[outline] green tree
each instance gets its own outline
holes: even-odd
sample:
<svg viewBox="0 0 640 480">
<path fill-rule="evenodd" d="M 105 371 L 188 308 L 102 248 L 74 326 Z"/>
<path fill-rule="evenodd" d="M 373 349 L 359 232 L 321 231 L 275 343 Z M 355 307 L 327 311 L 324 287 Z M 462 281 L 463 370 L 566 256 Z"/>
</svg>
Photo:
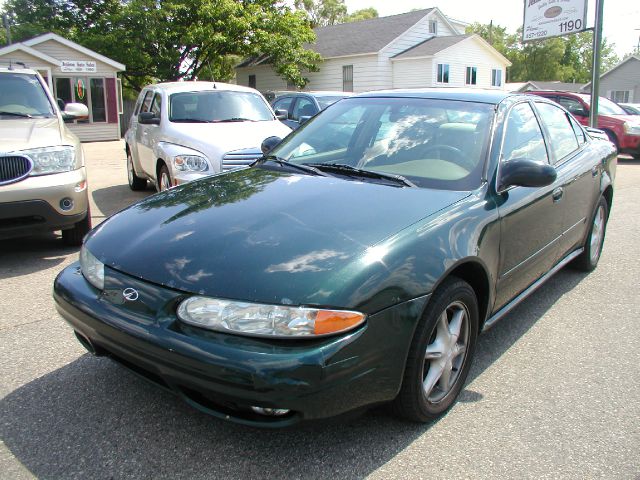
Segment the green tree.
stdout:
<svg viewBox="0 0 640 480">
<path fill-rule="evenodd" d="M 379 17 L 378 10 L 372 7 L 357 10 L 347 15 L 344 19 L 345 22 L 353 22 L 362 20 L 366 20 Z"/>
<path fill-rule="evenodd" d="M 294 0 L 294 7 L 305 13 L 312 28 L 320 27 L 342 23 L 347 15 L 347 8 L 344 0 Z"/>
<path fill-rule="evenodd" d="M 12 17 L 17 40 L 49 31 L 55 32 L 127 65 L 127 71 L 122 75 L 130 87 L 137 90 L 150 81 L 207 78 L 227 79 L 232 72 L 232 62 L 239 57 L 265 54 L 270 56 L 274 70 L 298 86 L 304 86 L 306 80 L 300 71 L 315 71 L 320 58 L 316 53 L 304 48 L 305 43 L 312 43 L 315 37 L 303 12 L 294 11 L 278 0 L 21 0 L 8 0 L 5 7 Z"/>
</svg>

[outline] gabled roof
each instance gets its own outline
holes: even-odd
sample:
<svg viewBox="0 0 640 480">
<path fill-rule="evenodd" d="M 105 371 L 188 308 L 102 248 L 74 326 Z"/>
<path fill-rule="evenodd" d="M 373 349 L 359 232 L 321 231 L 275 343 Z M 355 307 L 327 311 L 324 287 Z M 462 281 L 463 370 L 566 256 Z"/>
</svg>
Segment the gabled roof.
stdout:
<svg viewBox="0 0 640 480">
<path fill-rule="evenodd" d="M 639 61 L 640 63 L 640 56 L 638 55 L 630 55 L 630 56 L 620 62 L 612 68 L 606 72 L 601 75 L 600 78 L 601 79 L 607 76 L 626 63 L 632 60 Z M 592 82 L 588 82 L 583 88 L 584 89 L 590 88 Z"/>
<path fill-rule="evenodd" d="M 40 59 L 48 63 L 52 64 L 59 67 L 62 63 L 58 60 L 35 49 L 32 48 L 22 43 L 16 43 L 11 45 L 0 48 L 0 57 L 16 51 L 21 51 L 29 55 Z"/>
<path fill-rule="evenodd" d="M 392 57 L 394 59 L 403 59 L 431 56 L 470 37 L 472 35 L 456 35 L 452 36 L 432 37 Z"/>
<path fill-rule="evenodd" d="M 377 53 L 431 12 L 434 8 L 430 8 L 396 15 L 328 26 L 314 29 L 317 39 L 315 43 L 308 47 L 320 54 L 324 59 L 336 57 Z"/>
<path fill-rule="evenodd" d="M 556 90 L 577 93 L 586 85 L 582 83 L 571 83 L 556 81 L 528 81 L 521 85 L 517 90 L 521 92 L 536 90 Z"/>
<path fill-rule="evenodd" d="M 50 32 L 22 42 L 22 44 L 31 47 L 45 42 L 51 40 L 55 41 L 95 59 L 112 67 L 115 69 L 122 71 L 126 70 L 126 66 L 96 52 L 58 35 L 54 33 Z"/>
</svg>

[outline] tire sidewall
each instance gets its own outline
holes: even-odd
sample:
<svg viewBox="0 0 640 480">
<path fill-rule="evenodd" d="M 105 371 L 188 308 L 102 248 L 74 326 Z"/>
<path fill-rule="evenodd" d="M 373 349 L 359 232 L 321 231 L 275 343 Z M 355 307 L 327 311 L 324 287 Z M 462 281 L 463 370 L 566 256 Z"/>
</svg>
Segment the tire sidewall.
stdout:
<svg viewBox="0 0 640 480">
<path fill-rule="evenodd" d="M 601 196 L 591 217 L 591 221 L 589 225 L 589 231 L 585 243 L 584 252 L 586 260 L 587 260 L 589 269 L 592 270 L 596 268 L 601 256 L 606 235 L 606 227 L 608 220 L 609 213 L 607 201 Z M 593 233 L 593 226 L 598 212 L 601 207 L 604 209 L 604 220 L 602 237 L 600 241 L 598 257 L 593 261 L 591 254 L 591 241 Z"/>
</svg>

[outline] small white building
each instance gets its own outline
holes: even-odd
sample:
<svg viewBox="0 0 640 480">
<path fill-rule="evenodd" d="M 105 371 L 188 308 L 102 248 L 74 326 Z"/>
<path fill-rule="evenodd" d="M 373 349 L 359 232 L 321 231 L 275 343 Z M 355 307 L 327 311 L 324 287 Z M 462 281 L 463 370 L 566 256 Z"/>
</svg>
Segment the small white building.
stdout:
<svg viewBox="0 0 640 480">
<path fill-rule="evenodd" d="M 454 86 L 504 89 L 506 68 L 512 64 L 479 35 L 464 35 L 465 24 L 448 18 L 436 8 L 432 8 L 397 15 L 323 27 L 315 29 L 317 40 L 309 48 L 319 53 L 323 59 L 318 72 L 304 72 L 309 81 L 305 89 L 361 92 L 382 89 L 415 88 L 441 86 Z M 246 59 L 236 69 L 236 80 L 238 84 L 253 87 L 263 92 L 294 89 L 272 69 L 267 56 Z"/>
<path fill-rule="evenodd" d="M 27 67 L 38 71 L 48 84 L 61 109 L 69 102 L 77 102 L 87 105 L 90 117 L 86 120 L 70 122 L 66 125 L 83 141 L 115 140 L 120 138 L 120 115 L 122 111 L 122 101 L 121 84 L 117 73 L 126 70 L 124 65 L 58 35 L 53 33 L 48 33 L 31 39 L 0 48 L 0 61 L 4 63 L 21 63 Z"/>
<path fill-rule="evenodd" d="M 640 103 L 640 55 L 631 55 L 600 76 L 600 84 L 599 86 L 600 96 L 604 96 L 616 102 L 623 103 Z M 582 90 L 588 93 L 591 91 L 591 81 Z"/>
</svg>

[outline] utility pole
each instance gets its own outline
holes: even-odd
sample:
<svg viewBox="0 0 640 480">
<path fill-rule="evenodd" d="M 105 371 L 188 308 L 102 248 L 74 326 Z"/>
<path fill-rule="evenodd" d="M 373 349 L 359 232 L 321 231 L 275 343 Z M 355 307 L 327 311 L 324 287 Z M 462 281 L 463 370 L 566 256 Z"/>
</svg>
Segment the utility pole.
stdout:
<svg viewBox="0 0 640 480">
<path fill-rule="evenodd" d="M 6 31 L 6 37 L 7 45 L 11 45 L 12 43 L 10 27 L 9 18 L 8 14 L 4 14 L 2 18 L 3 24 Z"/>
<path fill-rule="evenodd" d="M 596 0 L 596 8 L 593 38 L 593 56 L 592 71 L 591 94 L 591 101 L 589 121 L 589 126 L 597 129 L 598 117 L 598 106 L 599 88 L 600 72 L 601 50 L 602 39 L 603 17 L 603 12 L 604 0 Z"/>
</svg>

